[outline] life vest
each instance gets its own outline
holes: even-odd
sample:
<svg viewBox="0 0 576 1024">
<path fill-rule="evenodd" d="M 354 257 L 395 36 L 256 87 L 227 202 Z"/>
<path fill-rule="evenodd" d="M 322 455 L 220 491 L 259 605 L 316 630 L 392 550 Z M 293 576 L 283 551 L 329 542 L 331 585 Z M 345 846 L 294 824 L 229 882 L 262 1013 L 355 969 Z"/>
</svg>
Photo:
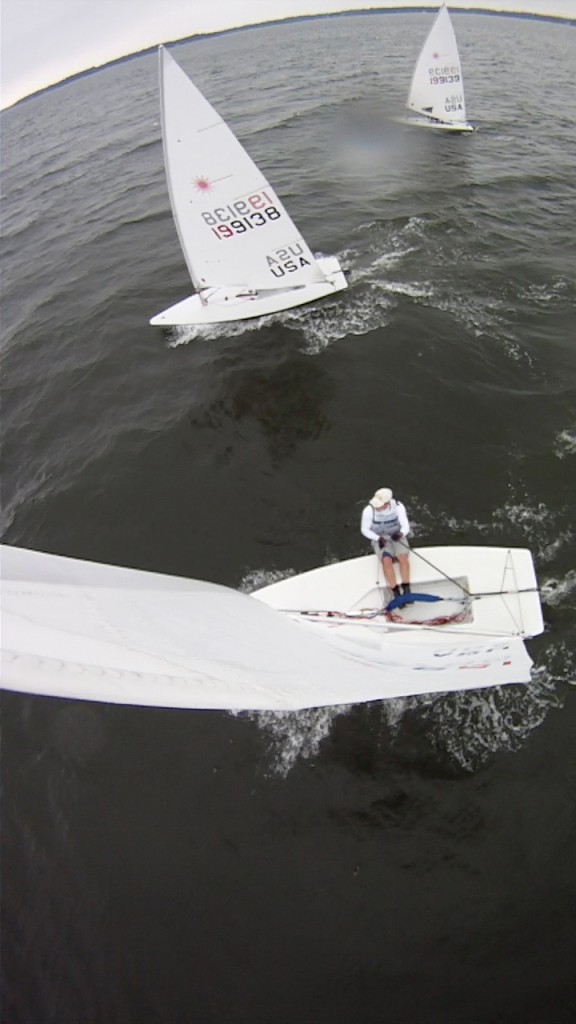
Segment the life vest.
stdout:
<svg viewBox="0 0 576 1024">
<path fill-rule="evenodd" d="M 392 499 L 388 508 L 376 509 L 372 506 L 372 528 L 374 532 L 383 537 L 390 537 L 394 534 L 402 532 L 397 507 L 396 501 Z"/>
</svg>

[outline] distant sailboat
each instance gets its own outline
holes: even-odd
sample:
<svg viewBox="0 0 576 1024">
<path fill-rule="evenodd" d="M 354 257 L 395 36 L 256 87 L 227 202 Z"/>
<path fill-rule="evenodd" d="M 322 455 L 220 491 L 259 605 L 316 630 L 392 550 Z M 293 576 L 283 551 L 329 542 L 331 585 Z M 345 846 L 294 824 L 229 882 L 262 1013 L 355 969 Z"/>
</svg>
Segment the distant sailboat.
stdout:
<svg viewBox="0 0 576 1024">
<path fill-rule="evenodd" d="M 269 183 L 226 124 L 162 45 L 159 49 L 164 158 L 171 204 L 181 246 L 196 293 L 153 317 L 149 323 L 160 326 L 219 323 L 258 317 L 308 303 L 346 288 L 347 281 L 336 257 L 315 257 Z"/>
<path fill-rule="evenodd" d="M 453 132 L 470 132 L 475 129 L 466 119 L 466 114 L 463 79 L 456 37 L 447 7 L 443 3 L 418 58 L 414 72 L 406 106 L 412 114 L 402 119 L 405 124 Z"/>
</svg>

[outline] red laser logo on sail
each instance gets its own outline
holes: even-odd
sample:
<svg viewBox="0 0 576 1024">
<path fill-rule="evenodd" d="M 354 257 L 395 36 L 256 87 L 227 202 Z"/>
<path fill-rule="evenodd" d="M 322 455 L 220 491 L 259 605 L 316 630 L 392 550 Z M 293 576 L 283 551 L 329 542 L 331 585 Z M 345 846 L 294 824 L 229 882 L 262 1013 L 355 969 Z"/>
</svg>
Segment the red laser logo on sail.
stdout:
<svg viewBox="0 0 576 1024">
<path fill-rule="evenodd" d="M 201 193 L 206 193 L 211 191 L 213 186 L 211 182 L 207 178 L 203 176 L 199 176 L 193 180 L 193 184 L 196 190 Z"/>
</svg>

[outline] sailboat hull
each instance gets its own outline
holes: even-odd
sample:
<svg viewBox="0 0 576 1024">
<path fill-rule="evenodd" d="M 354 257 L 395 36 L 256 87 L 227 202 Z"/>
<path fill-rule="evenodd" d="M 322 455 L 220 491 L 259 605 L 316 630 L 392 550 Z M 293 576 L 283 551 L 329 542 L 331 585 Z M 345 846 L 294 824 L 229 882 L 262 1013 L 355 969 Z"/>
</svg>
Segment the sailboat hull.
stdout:
<svg viewBox="0 0 576 1024">
<path fill-rule="evenodd" d="M 536 636 L 543 631 L 542 612 L 532 557 L 527 549 L 463 546 L 412 548 L 409 557 L 412 592 L 435 595 L 435 603 L 421 603 L 417 600 L 398 611 L 391 622 L 382 618 L 382 610 L 394 596 L 383 580 L 379 561 L 372 555 L 346 560 L 301 573 L 257 590 L 252 596 L 317 630 L 341 631 L 381 631 L 405 637 L 410 633 L 412 643 L 427 642 L 426 626 L 471 639 L 480 636 Z M 443 625 L 438 622 L 439 617 L 446 620 Z"/>
<path fill-rule="evenodd" d="M 150 325 L 167 327 L 171 326 L 204 325 L 251 319 L 276 313 L 312 302 L 347 288 L 347 281 L 336 257 L 320 257 L 316 262 L 325 276 L 325 281 L 294 288 L 260 291 L 244 291 L 237 288 L 216 288 L 206 290 L 202 296 L 195 294 L 159 313 L 150 320 Z"/>
<path fill-rule="evenodd" d="M 397 122 L 408 127 L 423 128 L 436 131 L 447 132 L 454 134 L 469 133 L 475 131 L 474 126 L 467 122 L 457 123 L 434 121 L 426 117 L 410 116 L 396 118 Z"/>
</svg>

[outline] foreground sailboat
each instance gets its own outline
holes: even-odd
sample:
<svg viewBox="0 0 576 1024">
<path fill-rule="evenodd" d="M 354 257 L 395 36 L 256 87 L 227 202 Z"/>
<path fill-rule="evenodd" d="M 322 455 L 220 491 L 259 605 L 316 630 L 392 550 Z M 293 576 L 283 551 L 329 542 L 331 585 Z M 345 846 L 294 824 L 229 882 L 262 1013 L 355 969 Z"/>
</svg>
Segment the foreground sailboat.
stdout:
<svg viewBox="0 0 576 1024">
<path fill-rule="evenodd" d="M 528 550 L 495 548 L 424 548 L 411 551 L 414 599 L 398 609 L 378 574 L 378 560 L 372 556 L 345 561 L 296 576 L 248 595 L 210 583 L 94 563 L 6 546 L 0 548 L 2 563 L 2 685 L 6 690 L 119 704 L 180 708 L 251 710 L 285 710 L 358 703 L 431 692 L 456 691 L 530 681 L 531 661 L 522 639 L 542 632 L 542 617 L 532 560 Z"/>
<path fill-rule="evenodd" d="M 180 242 L 196 293 L 153 317 L 149 323 L 160 326 L 219 323 L 257 317 L 302 305 L 332 294 L 348 286 L 337 257 L 315 257 L 265 177 L 218 114 L 162 45 L 159 50 L 164 157 L 171 204 Z"/>
<path fill-rule="evenodd" d="M 418 58 L 410 87 L 407 106 L 412 115 L 401 119 L 405 124 L 452 132 L 471 132 L 475 128 L 467 122 L 463 80 L 456 37 L 447 7 L 443 3 Z"/>
</svg>

